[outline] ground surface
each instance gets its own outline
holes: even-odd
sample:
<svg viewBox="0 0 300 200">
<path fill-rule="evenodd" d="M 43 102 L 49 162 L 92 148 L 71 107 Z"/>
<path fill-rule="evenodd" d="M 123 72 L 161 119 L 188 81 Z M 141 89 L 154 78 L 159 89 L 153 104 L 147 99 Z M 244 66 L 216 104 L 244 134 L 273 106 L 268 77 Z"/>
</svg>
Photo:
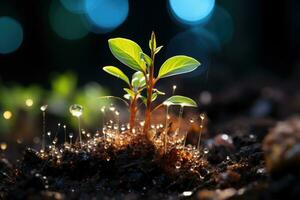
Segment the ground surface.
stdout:
<svg viewBox="0 0 300 200">
<path fill-rule="evenodd" d="M 286 83 L 269 80 L 267 84 L 248 81 L 230 86 L 222 92 L 212 93 L 212 101 L 203 107 L 210 119 L 205 132 L 201 154 L 197 159 L 188 158 L 190 155 L 180 149 L 174 149 L 164 156 L 159 155 L 152 146 L 135 144 L 119 151 L 109 148 L 104 150 L 103 146 L 99 145 L 96 152 L 81 151 L 77 153 L 67 151 L 63 153 L 62 159 L 59 165 L 54 162 L 40 158 L 34 150 L 29 149 L 24 152 L 24 157 L 13 167 L 4 157 L 0 162 L 0 197 L 6 199 L 152 199 L 300 199 L 300 177 L 297 168 L 300 162 L 299 131 L 300 120 L 296 117 L 300 110 L 300 88 L 294 87 L 298 79 L 296 78 Z M 197 165 L 193 167 L 187 159 L 197 160 Z M 188 143 L 193 143 L 194 138 L 188 138 Z M 178 166 L 177 160 L 182 163 Z M 208 150 L 204 153 L 204 147 Z"/>
</svg>

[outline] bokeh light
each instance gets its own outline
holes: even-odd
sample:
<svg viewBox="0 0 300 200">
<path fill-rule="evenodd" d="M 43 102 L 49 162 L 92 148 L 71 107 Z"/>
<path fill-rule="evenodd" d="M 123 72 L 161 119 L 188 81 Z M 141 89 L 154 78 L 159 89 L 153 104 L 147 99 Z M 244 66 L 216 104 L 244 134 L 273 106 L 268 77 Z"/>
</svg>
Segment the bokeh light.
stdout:
<svg viewBox="0 0 300 200">
<path fill-rule="evenodd" d="M 5 111 L 3 114 L 4 119 L 8 120 L 11 119 L 12 115 L 12 112 L 10 111 Z"/>
<path fill-rule="evenodd" d="M 0 17 L 0 54 L 6 54 L 11 53 L 17 50 L 21 45 L 23 41 L 23 30 L 19 22 L 10 17 Z"/>
<path fill-rule="evenodd" d="M 80 39 L 86 36 L 89 32 L 89 28 L 87 24 L 86 22 L 85 24 L 84 17 L 80 14 L 75 14 L 70 12 L 62 6 L 59 2 L 53 0 L 50 9 L 49 18 L 50 16 L 50 22 L 53 29 L 59 36 L 65 39 L 72 40 Z"/>
<path fill-rule="evenodd" d="M 169 0 L 169 4 L 170 10 L 173 16 L 180 22 L 185 24 L 189 24 L 193 25 L 203 23 L 209 17 L 213 10 L 215 5 L 215 0 Z"/>
<path fill-rule="evenodd" d="M 33 104 L 34 103 L 32 99 L 26 99 L 25 103 L 27 107 L 31 107 Z"/>
<path fill-rule="evenodd" d="M 84 13 L 85 11 L 85 9 L 84 4 L 85 0 L 60 0 L 61 4 L 65 7 L 64 8 L 71 12 L 78 13 Z"/>
<path fill-rule="evenodd" d="M 3 152 L 4 151 L 7 149 L 7 144 L 5 142 L 1 142 L 0 144 L 0 148 Z"/>
<path fill-rule="evenodd" d="M 85 3 L 86 15 L 90 22 L 92 26 L 93 27 L 97 29 L 92 31 L 96 32 L 108 32 L 113 30 L 122 24 L 126 19 L 128 15 L 129 9 L 129 5 L 128 0 L 86 0 Z"/>
<path fill-rule="evenodd" d="M 207 30 L 208 30 L 214 34 L 215 34 L 221 44 L 225 44 L 231 41 L 234 31 L 234 25 L 233 20 L 231 16 L 228 12 L 228 11 L 223 8 L 224 7 L 216 6 L 212 15 L 210 19 L 205 26 Z"/>
<path fill-rule="evenodd" d="M 205 29 L 201 27 L 195 27 L 183 32 L 178 34 L 172 38 L 167 46 L 167 57 L 178 55 L 186 55 L 191 56 L 195 58 L 201 62 L 201 67 L 193 72 L 194 73 L 189 73 L 182 76 L 191 77 L 198 76 L 203 73 L 209 68 L 212 54 L 216 52 L 220 51 L 221 47 L 217 37 L 212 33 Z"/>
</svg>

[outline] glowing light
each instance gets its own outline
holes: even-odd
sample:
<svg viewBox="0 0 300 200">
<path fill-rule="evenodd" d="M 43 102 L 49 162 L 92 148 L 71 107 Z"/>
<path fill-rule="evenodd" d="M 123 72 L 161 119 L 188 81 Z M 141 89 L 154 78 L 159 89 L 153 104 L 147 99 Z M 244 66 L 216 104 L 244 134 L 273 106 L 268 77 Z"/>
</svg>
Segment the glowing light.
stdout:
<svg viewBox="0 0 300 200">
<path fill-rule="evenodd" d="M 49 14 L 50 22 L 51 25 L 55 33 L 61 37 L 65 39 L 72 40 L 80 39 L 86 36 L 89 32 L 89 28 L 87 24 L 85 23 L 83 15 L 71 13 L 55 1 L 53 1 L 51 5 Z"/>
<path fill-rule="evenodd" d="M 86 0 L 60 0 L 61 3 L 64 7 L 65 8 L 69 11 L 76 13 L 83 13 L 85 12 L 84 5 L 84 1 Z"/>
<path fill-rule="evenodd" d="M 179 33 L 171 39 L 166 49 L 168 57 L 176 55 L 187 55 L 201 61 L 202 64 L 200 69 L 196 70 L 191 73 L 182 75 L 182 77 L 193 77 L 198 76 L 206 72 L 210 66 L 212 54 L 221 51 L 221 45 L 218 39 L 215 34 L 200 26 L 197 26 L 180 33 Z"/>
<path fill-rule="evenodd" d="M 7 144 L 3 142 L 0 144 L 0 147 L 3 152 L 4 151 L 7 149 Z"/>
<path fill-rule="evenodd" d="M 3 114 L 4 119 L 8 120 L 11 119 L 12 115 L 12 112 L 10 111 L 5 111 Z"/>
<path fill-rule="evenodd" d="M 209 17 L 213 10 L 215 5 L 215 0 L 169 0 L 169 3 L 171 12 L 176 19 L 181 22 L 187 24 L 191 24 L 191 25 L 203 23 Z"/>
<path fill-rule="evenodd" d="M 21 46 L 23 39 L 23 30 L 21 26 L 17 21 L 12 18 L 8 17 L 0 17 L 0 54 L 6 54 L 11 53 L 15 51 Z"/>
<path fill-rule="evenodd" d="M 234 31 L 234 23 L 232 18 L 228 11 L 223 8 L 219 6 L 216 6 L 213 13 L 210 18 L 207 24 L 205 25 L 207 29 L 211 32 L 216 35 L 217 38 L 221 44 L 225 44 L 231 41 Z"/>
<path fill-rule="evenodd" d="M 26 99 L 25 104 L 27 105 L 25 106 L 31 107 L 33 104 L 34 103 L 32 99 Z"/>
<path fill-rule="evenodd" d="M 129 5 L 128 0 L 113 0 L 115 1 L 109 0 L 86 0 L 85 3 L 86 14 L 92 25 L 101 30 L 98 31 L 101 32 L 107 32 L 111 31 L 121 25 L 126 19 L 128 15 L 129 7 Z"/>
</svg>

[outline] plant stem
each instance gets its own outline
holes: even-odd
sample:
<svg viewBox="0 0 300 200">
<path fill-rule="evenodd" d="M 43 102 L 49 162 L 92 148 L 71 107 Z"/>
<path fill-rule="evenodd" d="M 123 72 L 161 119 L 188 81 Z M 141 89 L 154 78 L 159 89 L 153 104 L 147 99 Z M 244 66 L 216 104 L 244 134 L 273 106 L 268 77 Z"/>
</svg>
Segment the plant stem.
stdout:
<svg viewBox="0 0 300 200">
<path fill-rule="evenodd" d="M 129 123 L 130 127 L 130 132 L 131 134 L 133 127 L 134 129 L 135 121 L 137 108 L 136 110 L 137 97 L 136 99 L 137 95 L 135 95 L 130 104 L 130 119 Z"/>
<path fill-rule="evenodd" d="M 154 52 L 152 51 L 151 53 L 152 63 L 149 69 L 149 78 L 147 82 L 147 99 L 145 115 L 145 122 L 143 130 L 144 135 L 145 133 L 146 135 L 148 131 L 150 126 L 151 120 L 151 112 L 152 96 L 154 84 Z"/>
<path fill-rule="evenodd" d="M 181 106 L 180 108 L 179 115 L 178 128 L 178 135 L 180 132 L 181 124 L 183 111 L 184 107 L 185 106 Z"/>
</svg>

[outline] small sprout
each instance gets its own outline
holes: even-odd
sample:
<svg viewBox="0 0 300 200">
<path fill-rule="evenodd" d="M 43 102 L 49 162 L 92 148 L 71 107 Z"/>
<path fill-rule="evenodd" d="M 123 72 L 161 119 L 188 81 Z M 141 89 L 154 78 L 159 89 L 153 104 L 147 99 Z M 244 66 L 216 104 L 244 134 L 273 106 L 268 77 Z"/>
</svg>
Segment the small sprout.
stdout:
<svg viewBox="0 0 300 200">
<path fill-rule="evenodd" d="M 177 87 L 176 85 L 173 85 L 173 91 L 172 93 L 174 96 L 175 92 L 175 91 Z"/>
<path fill-rule="evenodd" d="M 201 138 L 203 129 L 203 125 L 205 117 L 205 115 L 206 114 L 202 113 L 200 115 L 201 122 L 200 123 L 199 129 L 200 127 L 199 137 L 198 138 L 197 149 L 201 148 L 200 147 Z"/>
<path fill-rule="evenodd" d="M 42 105 L 40 108 L 41 111 L 44 112 L 47 110 L 48 106 L 49 105 Z"/>
<path fill-rule="evenodd" d="M 73 116 L 78 118 L 78 128 L 79 138 L 80 144 L 82 144 L 82 140 L 80 128 L 80 117 L 83 113 L 83 108 L 82 106 L 77 104 L 74 104 L 70 106 L 69 110 L 72 115 Z"/>
<path fill-rule="evenodd" d="M 157 47 L 156 35 L 153 31 L 149 41 L 150 55 L 145 54 L 137 43 L 128 39 L 122 38 L 114 38 L 108 40 L 109 47 L 112 53 L 120 62 L 136 71 L 133 75 L 131 82 L 129 79 L 119 68 L 112 66 L 107 66 L 103 68 L 104 71 L 114 76 L 123 80 L 129 87 L 124 89 L 126 93 L 124 96 L 125 99 L 130 101 L 129 109 L 130 111 L 130 117 L 129 122 L 130 132 L 133 132 L 133 128 L 135 123 L 136 114 L 138 110 L 137 103 L 138 99 L 142 100 L 146 106 L 143 127 L 143 132 L 146 136 L 151 124 L 151 113 L 154 109 L 152 107 L 152 102 L 156 100 L 159 95 L 163 95 L 166 93 L 158 91 L 155 87 L 156 84 L 159 79 L 190 72 L 196 69 L 200 64 L 197 60 L 191 57 L 182 55 L 175 56 L 168 59 L 164 62 L 160 68 L 157 77 L 154 73 L 155 63 L 154 64 L 155 57 L 162 48 L 163 46 Z M 161 104 L 166 106 L 175 105 L 179 105 L 182 107 L 197 107 L 197 104 L 191 99 L 181 96 L 173 96 Z M 143 90 L 146 90 L 146 97 L 142 96 Z M 173 94 L 175 93 L 176 85 L 173 88 Z M 165 129 L 168 127 L 166 123 Z M 165 135 L 167 134 L 165 130 Z"/>
<path fill-rule="evenodd" d="M 70 142 L 69 142 L 71 146 L 72 144 L 73 133 L 69 133 L 69 136 Z"/>
</svg>

